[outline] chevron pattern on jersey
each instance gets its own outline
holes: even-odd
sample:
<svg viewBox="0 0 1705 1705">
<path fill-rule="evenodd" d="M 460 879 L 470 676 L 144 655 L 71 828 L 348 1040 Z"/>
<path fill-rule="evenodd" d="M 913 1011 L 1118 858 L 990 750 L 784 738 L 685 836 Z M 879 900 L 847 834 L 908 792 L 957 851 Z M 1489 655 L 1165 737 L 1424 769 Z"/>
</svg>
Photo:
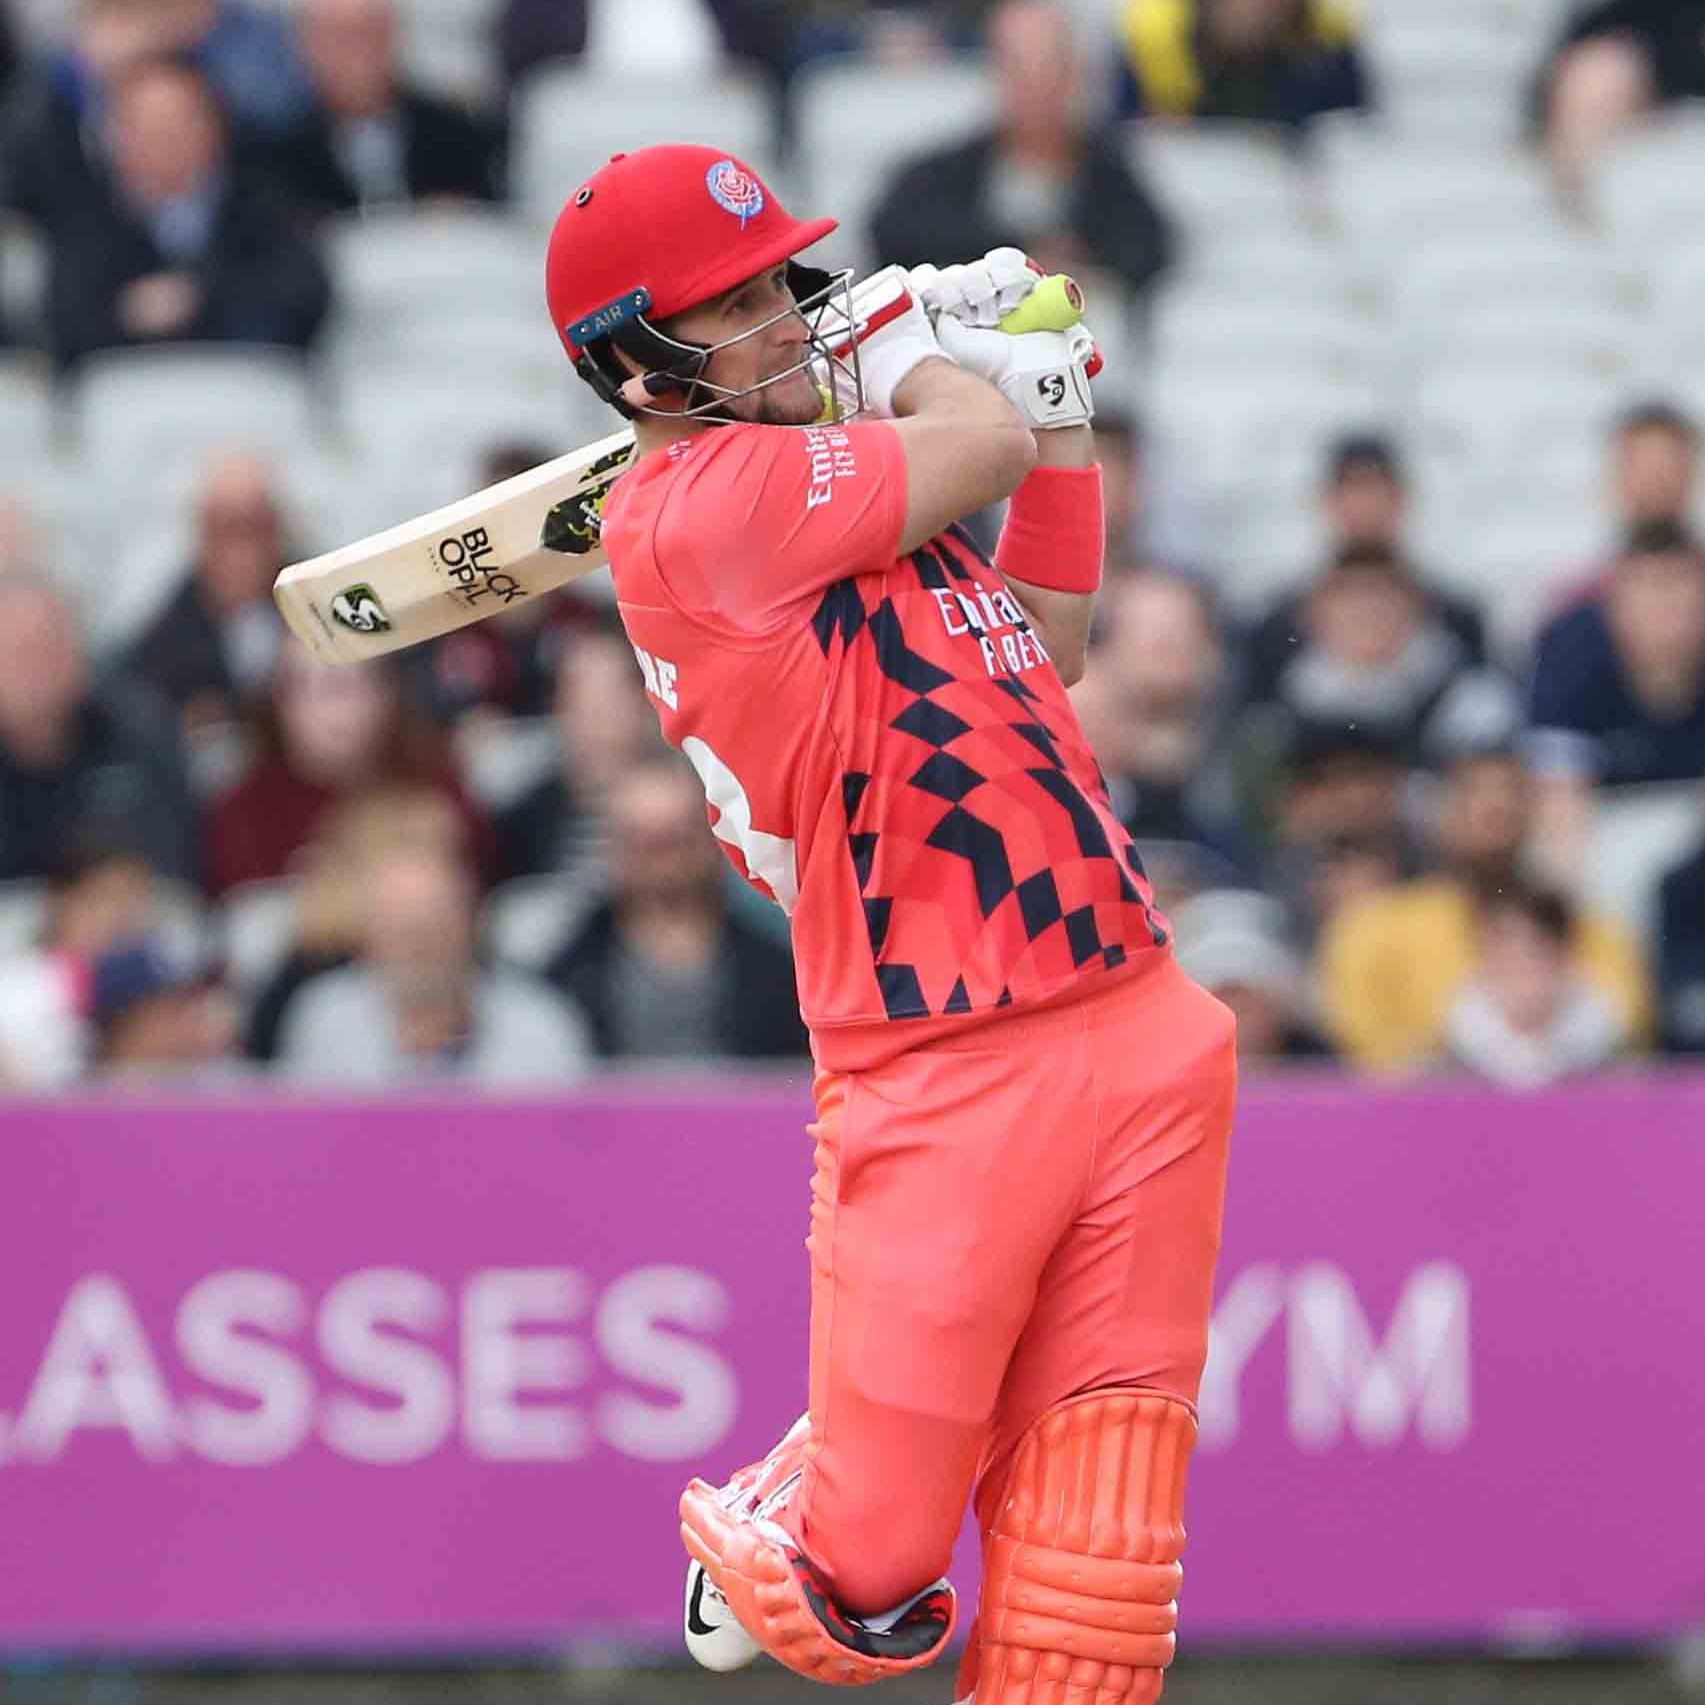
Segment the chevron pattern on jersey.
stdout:
<svg viewBox="0 0 1705 1705">
<path fill-rule="evenodd" d="M 1037 640 L 1001 578 L 963 530 L 954 527 L 887 572 L 846 579 L 823 592 L 812 628 L 842 688 L 857 690 L 854 744 L 841 780 L 849 860 L 863 907 L 875 983 L 892 1020 L 989 1009 L 1127 961 L 1132 950 L 1163 944 L 1165 934 L 1152 916 L 1140 859 L 1113 815 L 1103 776 L 1063 701 Z"/>
</svg>

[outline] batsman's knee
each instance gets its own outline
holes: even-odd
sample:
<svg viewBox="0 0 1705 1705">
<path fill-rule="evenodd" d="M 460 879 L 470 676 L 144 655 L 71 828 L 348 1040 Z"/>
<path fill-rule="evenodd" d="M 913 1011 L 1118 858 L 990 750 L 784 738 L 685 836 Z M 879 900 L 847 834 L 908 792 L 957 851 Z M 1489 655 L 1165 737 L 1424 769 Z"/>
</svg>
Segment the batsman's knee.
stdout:
<svg viewBox="0 0 1705 1705">
<path fill-rule="evenodd" d="M 1183 1545 L 1182 1501 L 1197 1426 L 1192 1408 L 1169 1394 L 1144 1388 L 1112 1388 L 1083 1394 L 1045 1412 L 1022 1438 L 1014 1454 L 1004 1496 L 985 1534 L 983 1583 L 974 1660 L 977 1705 L 1045 1705 L 1057 1699 L 1093 1698 L 1101 1705 L 1144 1705 L 1160 1697 L 1164 1671 L 1174 1655 Z"/>
</svg>

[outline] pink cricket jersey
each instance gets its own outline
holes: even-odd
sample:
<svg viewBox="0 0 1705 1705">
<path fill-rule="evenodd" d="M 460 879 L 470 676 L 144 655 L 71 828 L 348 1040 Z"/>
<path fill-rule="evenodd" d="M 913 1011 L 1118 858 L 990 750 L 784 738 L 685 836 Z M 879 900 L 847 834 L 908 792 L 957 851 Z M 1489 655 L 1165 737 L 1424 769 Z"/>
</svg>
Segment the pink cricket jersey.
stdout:
<svg viewBox="0 0 1705 1705">
<path fill-rule="evenodd" d="M 714 832 L 741 873 L 790 913 L 801 1008 L 822 1065 L 849 1070 L 946 1026 L 1055 998 L 1166 947 L 1168 934 L 1060 679 L 1003 578 L 957 525 L 907 556 L 898 555 L 908 480 L 900 436 L 887 422 L 807 428 L 723 426 L 646 456 L 613 487 L 603 524 L 622 617 L 667 739 L 691 760 L 704 783 Z"/>
</svg>

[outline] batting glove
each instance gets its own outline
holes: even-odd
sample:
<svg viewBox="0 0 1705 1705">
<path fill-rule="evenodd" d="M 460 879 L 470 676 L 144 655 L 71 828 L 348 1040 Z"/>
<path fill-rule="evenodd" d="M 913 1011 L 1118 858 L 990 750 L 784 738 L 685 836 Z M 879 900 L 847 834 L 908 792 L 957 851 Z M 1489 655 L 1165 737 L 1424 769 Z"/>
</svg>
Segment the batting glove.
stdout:
<svg viewBox="0 0 1705 1705">
<path fill-rule="evenodd" d="M 950 317 L 972 327 L 995 328 L 1004 315 L 1019 305 L 1041 279 L 1040 269 L 1018 248 L 1002 247 L 990 250 L 977 261 L 940 268 L 925 265 L 913 268 L 908 275 L 913 289 L 933 318 Z"/>
<path fill-rule="evenodd" d="M 959 365 L 995 384 L 1035 430 L 1048 430 L 1085 424 L 1093 418 L 1094 408 L 1087 369 L 1096 358 L 1094 337 L 1082 324 L 1063 332 L 1041 331 L 1015 335 L 964 324 L 945 314 L 935 327 L 940 350 Z"/>
</svg>

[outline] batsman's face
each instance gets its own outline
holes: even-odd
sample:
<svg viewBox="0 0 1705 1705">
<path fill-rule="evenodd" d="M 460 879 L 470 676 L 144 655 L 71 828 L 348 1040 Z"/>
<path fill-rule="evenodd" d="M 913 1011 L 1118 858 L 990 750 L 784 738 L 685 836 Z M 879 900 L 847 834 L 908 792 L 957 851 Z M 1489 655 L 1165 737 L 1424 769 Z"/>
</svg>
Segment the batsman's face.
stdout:
<svg viewBox="0 0 1705 1705">
<path fill-rule="evenodd" d="M 706 369 L 707 380 L 730 391 L 746 391 L 762 384 L 764 388 L 729 405 L 738 418 L 762 424 L 810 425 L 822 414 L 823 401 L 809 367 L 782 380 L 778 376 L 803 363 L 809 352 L 809 328 L 796 307 L 785 264 L 775 267 L 709 303 L 680 315 L 671 328 L 677 336 L 689 341 L 730 346 L 718 349 Z"/>
</svg>

